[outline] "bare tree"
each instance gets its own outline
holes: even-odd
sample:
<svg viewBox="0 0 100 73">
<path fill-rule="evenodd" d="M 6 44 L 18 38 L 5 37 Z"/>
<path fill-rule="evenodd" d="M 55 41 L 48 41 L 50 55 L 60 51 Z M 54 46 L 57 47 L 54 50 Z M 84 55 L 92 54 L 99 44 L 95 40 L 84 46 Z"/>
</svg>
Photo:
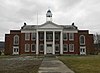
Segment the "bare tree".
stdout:
<svg viewBox="0 0 100 73">
<path fill-rule="evenodd" d="M 97 50 L 99 53 L 100 45 L 100 34 L 96 33 L 94 36 L 94 43 Z"/>
</svg>

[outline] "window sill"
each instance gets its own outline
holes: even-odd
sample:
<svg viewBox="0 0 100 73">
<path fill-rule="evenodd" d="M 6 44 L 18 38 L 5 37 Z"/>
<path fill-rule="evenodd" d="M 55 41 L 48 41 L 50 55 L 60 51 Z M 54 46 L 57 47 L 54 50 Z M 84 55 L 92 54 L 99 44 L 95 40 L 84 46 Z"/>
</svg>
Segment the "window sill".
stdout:
<svg viewBox="0 0 100 73">
<path fill-rule="evenodd" d="M 65 52 L 69 52 L 67 51 L 62 51 Z"/>
<path fill-rule="evenodd" d="M 30 51 L 33 52 L 37 52 L 35 51 Z"/>
</svg>

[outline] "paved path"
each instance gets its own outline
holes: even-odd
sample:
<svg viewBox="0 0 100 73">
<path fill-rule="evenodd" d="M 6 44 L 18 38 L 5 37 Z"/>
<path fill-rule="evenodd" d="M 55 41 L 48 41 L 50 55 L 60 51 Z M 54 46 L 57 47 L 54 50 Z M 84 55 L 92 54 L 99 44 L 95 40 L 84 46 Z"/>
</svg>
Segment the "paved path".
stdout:
<svg viewBox="0 0 100 73">
<path fill-rule="evenodd" d="M 41 67 L 40 65 L 38 73 L 75 73 L 73 71 L 69 69 L 66 65 L 55 57 L 45 57 L 42 62 Z"/>
</svg>

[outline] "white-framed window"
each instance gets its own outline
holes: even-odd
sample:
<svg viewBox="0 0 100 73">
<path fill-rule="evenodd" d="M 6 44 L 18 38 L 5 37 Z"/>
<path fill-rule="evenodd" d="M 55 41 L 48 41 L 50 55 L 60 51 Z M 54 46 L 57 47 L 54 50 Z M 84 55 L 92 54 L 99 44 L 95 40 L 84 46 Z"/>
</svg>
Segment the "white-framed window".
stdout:
<svg viewBox="0 0 100 73">
<path fill-rule="evenodd" d="M 80 35 L 79 41 L 80 39 L 80 45 L 85 45 L 85 36 L 84 35 Z"/>
<path fill-rule="evenodd" d="M 63 33 L 63 40 L 67 40 L 68 38 L 68 37 L 67 33 Z"/>
<path fill-rule="evenodd" d="M 74 52 L 74 44 L 69 44 L 69 52 Z"/>
<path fill-rule="evenodd" d="M 69 40 L 74 40 L 74 33 L 69 33 Z"/>
<path fill-rule="evenodd" d="M 58 40 L 59 40 L 60 36 L 59 33 L 55 33 L 55 39 Z"/>
<path fill-rule="evenodd" d="M 46 39 L 48 40 L 52 40 L 53 38 L 53 33 L 49 32 L 46 34 Z"/>
<path fill-rule="evenodd" d="M 39 39 L 42 40 L 44 39 L 44 34 L 41 32 L 39 35 Z"/>
<path fill-rule="evenodd" d="M 86 55 L 86 46 L 80 46 L 80 55 Z"/>
<path fill-rule="evenodd" d="M 31 40 L 35 40 L 36 38 L 36 33 L 31 33 Z"/>
<path fill-rule="evenodd" d="M 17 46 L 13 46 L 13 54 L 19 54 L 19 47 Z"/>
<path fill-rule="evenodd" d="M 44 44 L 40 44 L 39 47 L 40 52 L 43 52 L 44 50 Z"/>
<path fill-rule="evenodd" d="M 30 33 L 25 33 L 25 40 L 30 40 Z"/>
<path fill-rule="evenodd" d="M 13 41 L 14 46 L 15 45 L 19 45 L 19 36 L 17 35 L 15 35 Z"/>
<path fill-rule="evenodd" d="M 60 48 L 59 44 L 55 44 L 55 51 L 58 52 L 59 52 L 59 48 Z"/>
<path fill-rule="evenodd" d="M 25 44 L 25 52 L 29 52 L 30 50 L 30 44 Z"/>
<path fill-rule="evenodd" d="M 63 44 L 63 50 L 64 52 L 68 52 L 68 44 Z"/>
<path fill-rule="evenodd" d="M 36 50 L 36 45 L 35 44 L 31 44 L 31 52 L 35 52 Z"/>
</svg>

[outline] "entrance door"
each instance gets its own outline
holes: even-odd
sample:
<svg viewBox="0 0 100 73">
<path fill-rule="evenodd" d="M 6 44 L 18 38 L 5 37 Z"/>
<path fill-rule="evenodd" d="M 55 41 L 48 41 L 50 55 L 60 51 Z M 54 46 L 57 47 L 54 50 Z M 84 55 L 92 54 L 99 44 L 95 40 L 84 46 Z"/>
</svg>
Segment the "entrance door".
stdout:
<svg viewBox="0 0 100 73">
<path fill-rule="evenodd" d="M 47 54 L 52 54 L 52 48 L 53 50 L 52 45 L 52 44 L 47 44 Z"/>
<path fill-rule="evenodd" d="M 13 47 L 13 55 L 18 55 L 19 53 L 19 47 Z"/>
<path fill-rule="evenodd" d="M 80 47 L 80 55 L 86 55 L 86 47 Z"/>
</svg>

